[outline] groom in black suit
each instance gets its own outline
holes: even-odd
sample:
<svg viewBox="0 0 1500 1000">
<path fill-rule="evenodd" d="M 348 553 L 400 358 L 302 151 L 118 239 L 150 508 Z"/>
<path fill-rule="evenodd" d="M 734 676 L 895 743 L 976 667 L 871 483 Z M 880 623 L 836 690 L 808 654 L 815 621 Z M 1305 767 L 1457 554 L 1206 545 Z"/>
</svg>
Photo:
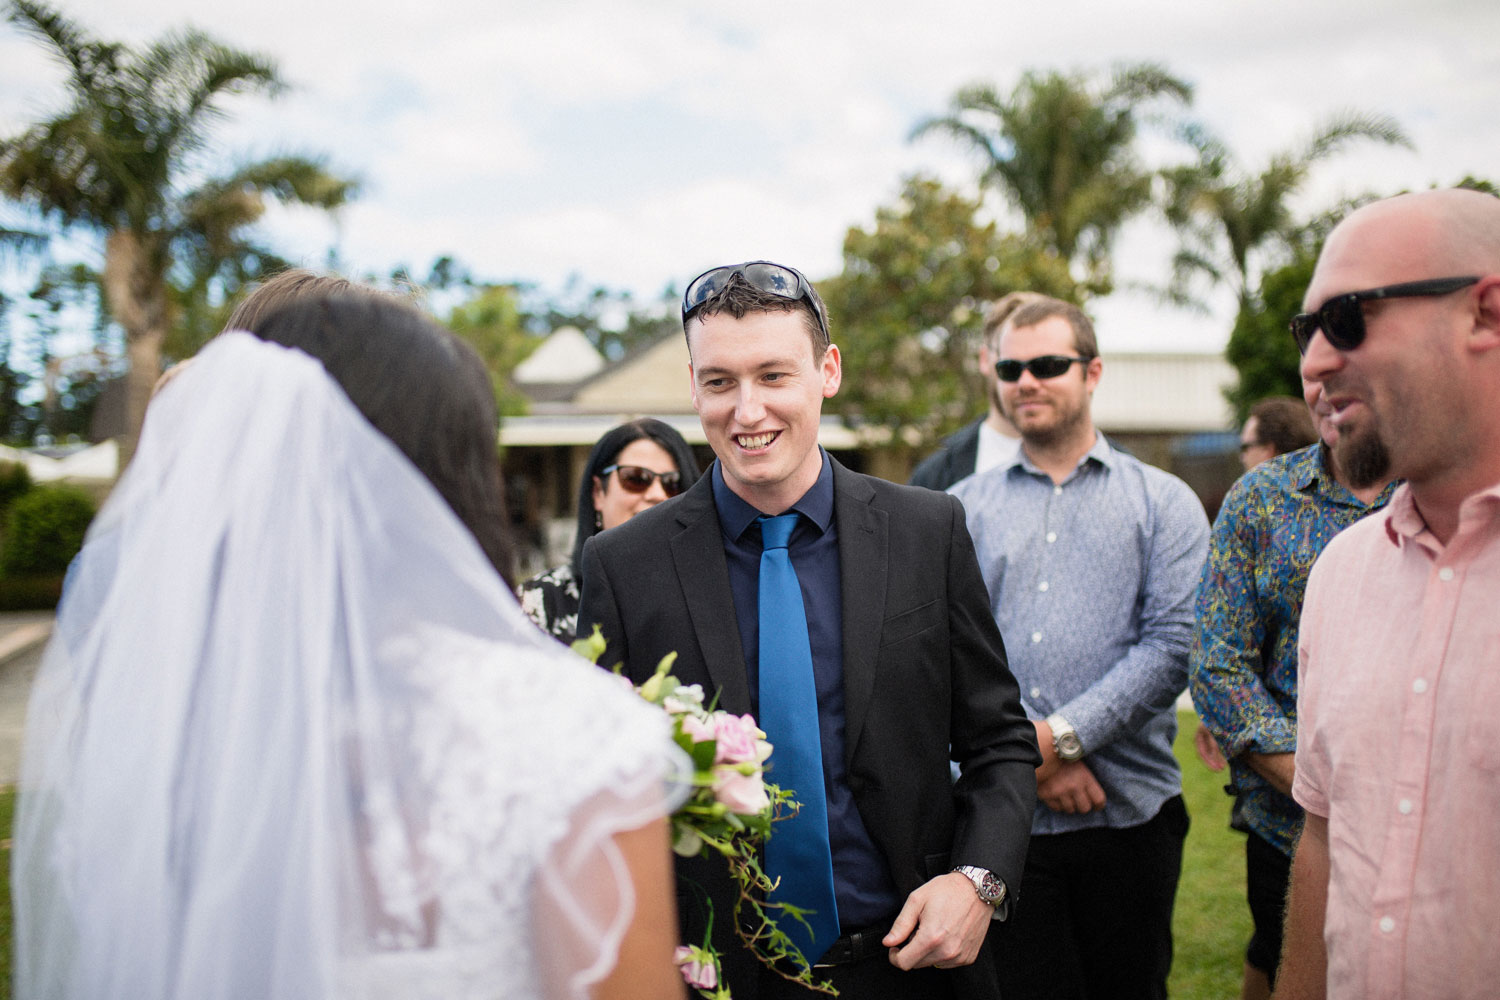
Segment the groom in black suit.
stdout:
<svg viewBox="0 0 1500 1000">
<path fill-rule="evenodd" d="M 990 960 L 977 963 L 991 919 L 1004 919 L 1019 888 L 1035 800 L 1035 729 L 1024 716 L 958 501 L 944 494 L 893 484 L 845 470 L 816 444 L 822 401 L 839 391 L 840 351 L 830 343 L 823 303 L 800 272 L 763 261 L 708 271 L 689 285 L 683 304 L 693 403 L 718 461 L 690 490 L 591 540 L 584 551 L 580 636 L 598 623 L 608 644 L 604 665 L 624 661 L 626 675 L 641 683 L 668 651 L 679 654 L 673 672 L 685 684 L 699 683 L 727 711 L 760 713 L 767 698 L 783 698 L 781 683 L 762 688 L 758 596 L 763 518 L 796 512 L 789 552 L 805 613 L 817 723 L 827 830 L 837 928 L 814 941 L 814 973 L 855 998 L 998 997 Z M 733 936 L 729 915 L 734 897 L 721 860 L 699 858 L 678 868 L 714 901 L 714 942 L 725 957 L 725 976 L 737 1000 L 812 995 L 755 964 Z M 679 895 L 686 942 L 702 941 L 706 912 L 700 897 Z M 962 767 L 957 783 L 950 780 L 949 757 Z"/>
</svg>

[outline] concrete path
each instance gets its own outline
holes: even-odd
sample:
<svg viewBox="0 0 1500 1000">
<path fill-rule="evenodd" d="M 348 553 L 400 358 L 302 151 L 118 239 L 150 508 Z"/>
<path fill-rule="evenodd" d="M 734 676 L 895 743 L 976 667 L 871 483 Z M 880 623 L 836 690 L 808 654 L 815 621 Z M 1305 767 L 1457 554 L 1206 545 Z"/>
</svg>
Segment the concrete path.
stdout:
<svg viewBox="0 0 1500 1000">
<path fill-rule="evenodd" d="M 11 785 L 18 780 L 22 739 L 26 708 L 32 681 L 40 665 L 46 642 L 53 628 L 54 616 L 52 612 L 0 612 L 0 785 Z"/>
</svg>

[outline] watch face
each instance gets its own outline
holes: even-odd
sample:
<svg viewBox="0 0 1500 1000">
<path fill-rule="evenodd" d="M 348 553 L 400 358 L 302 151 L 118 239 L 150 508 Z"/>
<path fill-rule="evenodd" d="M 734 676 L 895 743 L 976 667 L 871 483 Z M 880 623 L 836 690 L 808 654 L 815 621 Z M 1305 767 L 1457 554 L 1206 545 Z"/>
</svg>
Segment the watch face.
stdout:
<svg viewBox="0 0 1500 1000">
<path fill-rule="evenodd" d="M 979 889 L 979 894 L 984 901 L 993 903 L 999 899 L 1003 891 L 1003 884 L 999 878 L 992 873 L 986 872 L 982 879 Z"/>
<path fill-rule="evenodd" d="M 1065 760 L 1074 760 L 1082 755 L 1081 743 L 1075 733 L 1067 732 L 1056 737 L 1055 741 L 1057 754 Z"/>
</svg>

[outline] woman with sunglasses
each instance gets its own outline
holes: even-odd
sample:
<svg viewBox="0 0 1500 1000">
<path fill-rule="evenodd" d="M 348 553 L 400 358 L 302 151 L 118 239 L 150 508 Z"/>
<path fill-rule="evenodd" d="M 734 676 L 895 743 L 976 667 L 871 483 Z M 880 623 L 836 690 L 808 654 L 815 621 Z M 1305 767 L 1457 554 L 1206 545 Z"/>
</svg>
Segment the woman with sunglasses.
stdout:
<svg viewBox="0 0 1500 1000">
<path fill-rule="evenodd" d="M 580 571 L 583 548 L 589 537 L 623 523 L 642 511 L 680 493 L 698 479 L 700 469 L 689 445 L 673 427 L 654 418 L 640 418 L 611 429 L 598 440 L 591 452 L 580 481 L 576 540 L 569 562 L 526 580 L 519 589 L 522 608 L 544 631 L 566 645 L 574 641 L 580 597 Z"/>
</svg>

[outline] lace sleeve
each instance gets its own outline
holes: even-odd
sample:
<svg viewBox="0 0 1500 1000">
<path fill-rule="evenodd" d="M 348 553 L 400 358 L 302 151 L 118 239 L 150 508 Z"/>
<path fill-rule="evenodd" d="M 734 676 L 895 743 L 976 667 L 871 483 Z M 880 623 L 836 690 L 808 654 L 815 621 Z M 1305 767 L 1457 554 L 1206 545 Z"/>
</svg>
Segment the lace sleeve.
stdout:
<svg viewBox="0 0 1500 1000">
<path fill-rule="evenodd" d="M 581 998 L 613 968 L 635 904 L 635 892 L 613 837 L 669 813 L 686 793 L 687 761 L 669 740 L 666 716 L 630 692 L 627 684 L 557 647 L 527 649 L 530 669 L 476 669 L 476 658 L 494 658 L 495 646 L 439 629 L 400 638 L 386 655 L 421 665 L 411 676 L 421 695 L 395 703 L 429 706 L 388 720 L 387 733 L 408 750 L 413 772 L 371 781 L 368 767 L 359 828 L 380 832 L 367 840 L 363 909 L 370 917 L 370 943 L 385 956 L 372 964 L 385 988 L 420 978 L 420 995 L 453 995 L 465 983 L 486 982 L 488 995 Z M 403 795 L 402 788 L 423 789 L 425 801 Z"/>
</svg>

